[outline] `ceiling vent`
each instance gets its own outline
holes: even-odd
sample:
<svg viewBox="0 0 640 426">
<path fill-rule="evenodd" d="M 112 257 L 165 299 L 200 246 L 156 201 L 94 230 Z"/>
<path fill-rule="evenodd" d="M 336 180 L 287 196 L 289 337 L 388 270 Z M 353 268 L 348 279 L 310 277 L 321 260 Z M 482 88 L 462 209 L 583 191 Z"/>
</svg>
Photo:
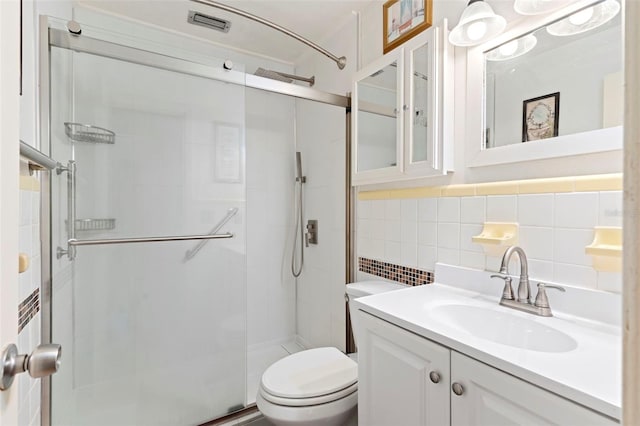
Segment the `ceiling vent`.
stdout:
<svg viewBox="0 0 640 426">
<path fill-rule="evenodd" d="M 195 11 L 189 11 L 188 18 L 188 22 L 195 25 L 198 25 L 217 30 L 226 33 L 230 30 L 231 22 L 223 19 L 211 16 Z"/>
</svg>

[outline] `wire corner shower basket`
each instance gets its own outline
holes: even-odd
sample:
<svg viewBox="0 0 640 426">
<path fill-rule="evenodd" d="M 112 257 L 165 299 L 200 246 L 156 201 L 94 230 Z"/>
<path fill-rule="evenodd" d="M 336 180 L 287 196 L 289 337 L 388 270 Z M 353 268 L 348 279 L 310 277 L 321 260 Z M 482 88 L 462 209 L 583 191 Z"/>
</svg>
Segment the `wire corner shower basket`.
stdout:
<svg viewBox="0 0 640 426">
<path fill-rule="evenodd" d="M 83 142 L 94 143 L 111 144 L 115 144 L 115 133 L 107 129 L 96 126 L 88 125 L 80 123 L 66 122 L 64 123 L 65 129 L 65 133 L 69 139 L 75 142 Z"/>
</svg>

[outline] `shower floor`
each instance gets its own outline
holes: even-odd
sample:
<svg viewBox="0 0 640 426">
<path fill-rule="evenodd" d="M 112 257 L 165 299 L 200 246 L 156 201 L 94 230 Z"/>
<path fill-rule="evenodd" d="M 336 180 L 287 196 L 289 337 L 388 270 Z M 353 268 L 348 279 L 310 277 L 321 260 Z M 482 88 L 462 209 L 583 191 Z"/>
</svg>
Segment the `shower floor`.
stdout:
<svg viewBox="0 0 640 426">
<path fill-rule="evenodd" d="M 288 355 L 306 349 L 293 340 L 284 343 L 282 342 L 259 345 L 249 348 L 247 355 L 247 405 L 252 404 L 256 402 L 256 396 L 262 374 L 270 365 Z"/>
</svg>

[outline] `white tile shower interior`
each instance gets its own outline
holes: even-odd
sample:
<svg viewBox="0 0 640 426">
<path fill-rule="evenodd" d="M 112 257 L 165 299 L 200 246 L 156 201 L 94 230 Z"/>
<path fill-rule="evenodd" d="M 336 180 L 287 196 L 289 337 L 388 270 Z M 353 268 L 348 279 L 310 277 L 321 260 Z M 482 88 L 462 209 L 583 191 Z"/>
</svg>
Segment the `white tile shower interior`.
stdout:
<svg viewBox="0 0 640 426">
<path fill-rule="evenodd" d="M 436 262 L 482 269 L 499 270 L 500 257 L 485 255 L 480 245 L 471 242 L 471 237 L 481 234 L 483 222 L 517 222 L 519 226 L 519 246 L 524 248 L 529 260 L 530 275 L 533 279 L 617 292 L 621 291 L 621 272 L 599 272 L 593 269 L 590 257 L 585 254 L 585 247 L 593 241 L 594 226 L 622 226 L 622 191 L 586 192 L 423 198 L 419 199 L 359 200 L 357 207 L 357 255 L 432 271 Z M 410 233 L 417 227 L 417 245 Z M 509 269 L 514 274 L 518 272 L 514 263 Z"/>
</svg>

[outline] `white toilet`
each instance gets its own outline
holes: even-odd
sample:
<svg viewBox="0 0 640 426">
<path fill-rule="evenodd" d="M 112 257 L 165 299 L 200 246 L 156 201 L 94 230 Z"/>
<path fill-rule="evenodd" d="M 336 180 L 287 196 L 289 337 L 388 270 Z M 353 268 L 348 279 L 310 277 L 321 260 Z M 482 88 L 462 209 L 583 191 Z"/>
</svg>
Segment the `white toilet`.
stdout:
<svg viewBox="0 0 640 426">
<path fill-rule="evenodd" d="M 288 356 L 271 365 L 262 376 L 256 400 L 260 412 L 272 423 L 278 426 L 285 425 L 342 425 L 355 413 L 357 405 L 357 363 L 334 347 L 323 347 L 299 352 Z M 346 291 L 350 301 L 355 298 L 390 291 L 407 288 L 403 285 L 380 281 L 365 281 L 348 284 Z M 359 330 L 356 316 L 352 311 L 351 318 L 354 337 L 357 341 Z"/>
</svg>

